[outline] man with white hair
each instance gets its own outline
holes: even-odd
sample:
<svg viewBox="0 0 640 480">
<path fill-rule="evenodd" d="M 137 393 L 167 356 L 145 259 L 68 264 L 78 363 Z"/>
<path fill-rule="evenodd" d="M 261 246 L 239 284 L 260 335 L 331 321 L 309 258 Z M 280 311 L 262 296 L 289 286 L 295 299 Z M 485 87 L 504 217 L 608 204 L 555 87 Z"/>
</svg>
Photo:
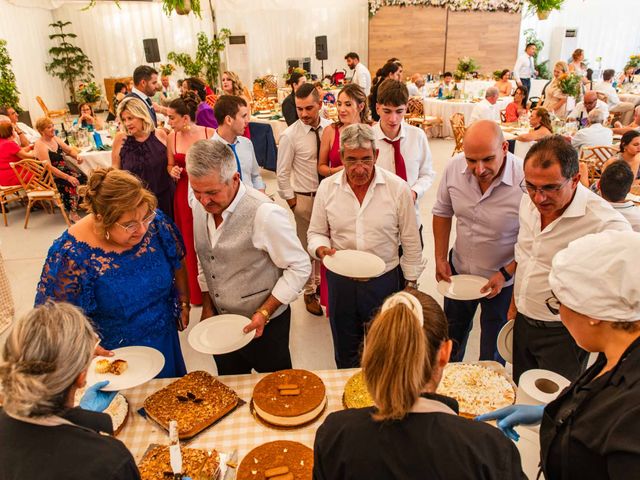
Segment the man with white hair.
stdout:
<svg viewBox="0 0 640 480">
<path fill-rule="evenodd" d="M 469 125 L 479 120 L 491 120 L 500 123 L 500 113 L 496 104 L 499 97 L 499 90 L 495 87 L 488 87 L 485 93 L 485 99 L 477 103 L 474 107 L 468 122 Z"/>
<path fill-rule="evenodd" d="M 341 158 L 344 169 L 321 182 L 315 200 L 308 235 L 308 253 L 319 260 L 340 250 L 358 250 L 377 255 L 385 262 L 384 271 L 378 277 L 358 280 L 329 271 L 326 277 L 328 286 L 330 319 L 337 368 L 350 368 L 358 366 L 365 325 L 382 304 L 385 298 L 407 286 L 417 287 L 417 280 L 424 268 L 421 256 L 422 249 L 409 184 L 395 174 L 375 166 L 378 153 L 373 129 L 365 124 L 355 124 L 345 128 L 341 134 L 340 143 Z M 399 264 L 406 282 L 400 283 Z M 398 245 L 403 247 L 403 255 L 399 258 Z"/>
<path fill-rule="evenodd" d="M 423 75 L 419 73 L 414 73 L 411 77 L 411 82 L 406 85 L 408 90 L 409 96 L 426 96 L 425 85 L 425 81 Z"/>
<path fill-rule="evenodd" d="M 269 372 L 291 368 L 289 337 L 291 311 L 289 305 L 298 298 L 311 272 L 309 257 L 303 249 L 289 218 L 288 212 L 271 201 L 267 196 L 242 182 L 233 153 L 223 142 L 202 140 L 195 143 L 187 153 L 186 170 L 197 202 L 193 202 L 194 236 L 199 268 L 199 281 L 203 296 L 201 320 L 219 314 L 237 314 L 247 317 L 248 324 L 244 329 L 244 333 L 256 330 L 255 337 L 248 345 L 234 352 L 214 356 L 219 375 L 251 373 L 252 368 L 259 372 Z"/>
<path fill-rule="evenodd" d="M 588 115 L 588 127 L 580 130 L 575 134 L 571 141 L 573 147 L 579 151 L 584 147 L 599 146 L 612 145 L 613 139 L 613 131 L 602 124 L 607 119 L 607 113 L 604 111 L 597 108 L 590 111 Z"/>
</svg>

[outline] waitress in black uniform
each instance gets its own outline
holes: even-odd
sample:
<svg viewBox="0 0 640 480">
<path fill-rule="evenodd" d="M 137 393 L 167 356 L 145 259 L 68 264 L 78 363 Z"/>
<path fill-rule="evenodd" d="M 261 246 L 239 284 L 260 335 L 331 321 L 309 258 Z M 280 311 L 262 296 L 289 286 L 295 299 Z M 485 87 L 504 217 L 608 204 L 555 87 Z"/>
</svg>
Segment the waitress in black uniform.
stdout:
<svg viewBox="0 0 640 480">
<path fill-rule="evenodd" d="M 546 480 L 601 479 L 623 479 L 640 478 L 640 282 L 637 265 L 640 258 L 640 233 L 630 232 L 606 231 L 576 240 L 554 257 L 549 281 L 554 296 L 547 300 L 547 307 L 555 313 L 559 310 L 562 321 L 580 347 L 591 352 L 600 352 L 596 362 L 552 402 L 545 406 L 531 406 L 517 405 L 478 417 L 478 421 L 497 419 L 499 428 L 512 438 L 518 438 L 513 426 L 540 423 L 541 467 Z"/>
</svg>

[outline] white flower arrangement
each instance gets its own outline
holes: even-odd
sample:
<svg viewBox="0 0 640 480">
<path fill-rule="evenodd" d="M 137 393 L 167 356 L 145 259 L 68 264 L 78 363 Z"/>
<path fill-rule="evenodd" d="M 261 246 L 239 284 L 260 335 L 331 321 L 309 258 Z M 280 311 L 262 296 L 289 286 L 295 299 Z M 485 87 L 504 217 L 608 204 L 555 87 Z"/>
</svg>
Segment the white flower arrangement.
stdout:
<svg viewBox="0 0 640 480">
<path fill-rule="evenodd" d="M 371 16 L 375 15 L 378 10 L 384 6 L 423 6 L 446 7 L 453 11 L 504 11 L 510 13 L 520 13 L 523 6 L 523 0 L 369 0 L 369 11 Z"/>
</svg>

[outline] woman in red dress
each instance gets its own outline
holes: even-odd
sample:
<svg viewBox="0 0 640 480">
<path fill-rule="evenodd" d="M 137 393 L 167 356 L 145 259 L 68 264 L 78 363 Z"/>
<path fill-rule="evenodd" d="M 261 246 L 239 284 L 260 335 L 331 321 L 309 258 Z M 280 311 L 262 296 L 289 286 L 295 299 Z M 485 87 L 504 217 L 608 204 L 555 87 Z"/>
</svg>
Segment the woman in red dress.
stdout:
<svg viewBox="0 0 640 480">
<path fill-rule="evenodd" d="M 195 305 L 202 305 L 202 294 L 197 279 L 198 274 L 197 259 L 194 247 L 192 212 L 188 202 L 188 178 L 185 166 L 186 154 L 188 150 L 196 141 L 210 138 L 215 133 L 213 129 L 196 125 L 195 118 L 199 103 L 194 94 L 189 92 L 172 101 L 168 107 L 168 113 L 169 123 L 173 130 L 168 136 L 167 149 L 169 174 L 177 183 L 174 198 L 174 219 L 183 237 L 186 249 L 186 262 L 188 274 L 190 297 L 190 302 Z"/>
<path fill-rule="evenodd" d="M 35 155 L 32 151 L 32 146 L 22 148 L 13 140 L 14 132 L 12 124 L 8 120 L 0 122 L 0 186 L 8 187 L 20 185 L 20 182 L 10 164 L 17 162 L 23 159 L 36 159 Z"/>
</svg>

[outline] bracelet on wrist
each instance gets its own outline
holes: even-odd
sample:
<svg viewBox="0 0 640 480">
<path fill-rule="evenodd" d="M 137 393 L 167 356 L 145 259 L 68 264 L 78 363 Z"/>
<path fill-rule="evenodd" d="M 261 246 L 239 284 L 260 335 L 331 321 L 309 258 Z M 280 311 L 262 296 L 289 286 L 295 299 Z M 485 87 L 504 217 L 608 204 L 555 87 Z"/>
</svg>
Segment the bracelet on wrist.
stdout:
<svg viewBox="0 0 640 480">
<path fill-rule="evenodd" d="M 256 310 L 256 313 L 260 313 L 266 319 L 265 324 L 266 326 L 270 321 L 270 315 L 268 311 L 265 309 L 264 308 Z"/>
<path fill-rule="evenodd" d="M 191 309 L 191 307 L 190 302 L 186 301 L 181 301 L 180 305 L 182 309 L 186 308 Z"/>
</svg>

